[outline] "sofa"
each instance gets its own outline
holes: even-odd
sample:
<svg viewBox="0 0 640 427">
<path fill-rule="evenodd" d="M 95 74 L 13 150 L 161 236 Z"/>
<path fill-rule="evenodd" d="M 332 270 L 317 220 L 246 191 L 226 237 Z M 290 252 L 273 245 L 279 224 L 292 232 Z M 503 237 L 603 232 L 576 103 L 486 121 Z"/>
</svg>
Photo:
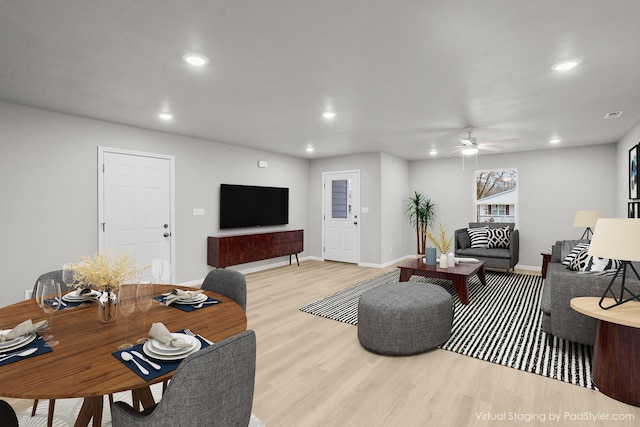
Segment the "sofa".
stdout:
<svg viewBox="0 0 640 427">
<path fill-rule="evenodd" d="M 485 262 L 485 268 L 504 269 L 508 271 L 512 270 L 519 261 L 519 230 L 514 229 L 514 223 L 483 223 L 471 222 L 468 227 L 456 230 L 454 236 L 455 257 L 466 257 L 475 258 Z M 479 229 L 486 227 L 493 229 L 507 229 L 509 230 L 504 237 L 508 243 L 502 247 L 472 247 L 472 240 L 467 229 Z"/>
<path fill-rule="evenodd" d="M 582 344 L 593 345 L 595 341 L 595 337 L 597 320 L 577 312 L 570 307 L 570 302 L 572 298 L 588 296 L 589 297 L 601 297 L 605 291 L 614 275 L 614 270 L 600 271 L 571 271 L 562 263 L 576 246 L 579 243 L 588 243 L 588 241 L 574 240 L 556 241 L 552 248 L 550 261 L 548 265 L 541 298 L 542 324 L 542 329 L 547 335 L 547 342 L 550 343 L 554 336 L 563 339 Z M 632 271 L 627 270 L 626 286 L 634 293 L 640 292 L 640 283 L 635 277 Z M 620 290 L 620 278 L 616 278 L 613 290 Z M 633 263 L 634 267 L 640 274 L 640 263 Z"/>
</svg>

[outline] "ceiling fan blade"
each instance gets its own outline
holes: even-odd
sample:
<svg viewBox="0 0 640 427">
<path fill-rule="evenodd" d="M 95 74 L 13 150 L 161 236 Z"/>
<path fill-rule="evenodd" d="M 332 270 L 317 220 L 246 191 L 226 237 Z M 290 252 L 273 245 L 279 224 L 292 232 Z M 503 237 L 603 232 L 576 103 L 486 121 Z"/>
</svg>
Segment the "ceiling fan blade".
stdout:
<svg viewBox="0 0 640 427">
<path fill-rule="evenodd" d="M 498 152 L 502 151 L 500 148 L 487 145 L 483 143 L 482 143 L 477 146 L 478 149 L 487 151 Z"/>
<path fill-rule="evenodd" d="M 459 147 L 456 149 L 448 153 L 447 155 L 451 155 L 457 153 L 461 151 L 465 148 L 467 147 L 462 146 L 464 147 Z"/>
<path fill-rule="evenodd" d="M 491 140 L 481 141 L 478 143 L 483 144 L 491 145 L 498 144 L 503 144 L 516 143 L 520 141 L 517 139 L 503 139 L 501 140 Z"/>
</svg>

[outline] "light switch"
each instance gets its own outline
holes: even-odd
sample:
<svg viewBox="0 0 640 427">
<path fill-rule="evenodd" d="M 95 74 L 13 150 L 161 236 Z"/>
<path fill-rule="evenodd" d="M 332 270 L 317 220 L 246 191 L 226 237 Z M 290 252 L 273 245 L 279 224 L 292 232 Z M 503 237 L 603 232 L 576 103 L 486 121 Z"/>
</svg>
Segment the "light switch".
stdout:
<svg viewBox="0 0 640 427">
<path fill-rule="evenodd" d="M 362 207 L 361 209 L 361 213 L 369 213 L 369 211 L 368 207 Z"/>
<path fill-rule="evenodd" d="M 204 216 L 205 214 L 205 209 L 203 208 L 194 208 L 193 211 L 193 215 L 196 216 Z"/>
</svg>

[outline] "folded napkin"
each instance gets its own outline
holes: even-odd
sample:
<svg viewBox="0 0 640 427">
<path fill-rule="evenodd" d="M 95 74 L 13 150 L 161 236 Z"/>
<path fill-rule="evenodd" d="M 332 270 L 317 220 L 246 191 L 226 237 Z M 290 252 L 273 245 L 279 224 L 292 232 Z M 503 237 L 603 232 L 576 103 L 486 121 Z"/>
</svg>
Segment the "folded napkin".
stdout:
<svg viewBox="0 0 640 427">
<path fill-rule="evenodd" d="M 178 348 L 183 348 L 190 347 L 191 343 L 185 342 L 179 339 L 174 338 L 170 331 L 166 327 L 163 323 L 157 322 L 153 323 L 149 333 L 150 336 L 155 339 L 166 345 Z"/>
<path fill-rule="evenodd" d="M 192 291 L 176 289 L 174 289 L 171 294 L 167 296 L 165 301 L 165 305 L 169 306 L 169 305 L 178 300 L 184 298 L 190 298 L 194 296 L 202 293 L 202 290 L 200 289 Z"/>
<path fill-rule="evenodd" d="M 20 336 L 32 333 L 44 329 L 48 327 L 48 320 L 44 320 L 37 322 L 34 324 L 31 319 L 29 319 L 22 322 L 16 326 L 10 331 L 5 334 L 0 335 L 0 342 L 3 342 L 14 339 Z"/>
</svg>

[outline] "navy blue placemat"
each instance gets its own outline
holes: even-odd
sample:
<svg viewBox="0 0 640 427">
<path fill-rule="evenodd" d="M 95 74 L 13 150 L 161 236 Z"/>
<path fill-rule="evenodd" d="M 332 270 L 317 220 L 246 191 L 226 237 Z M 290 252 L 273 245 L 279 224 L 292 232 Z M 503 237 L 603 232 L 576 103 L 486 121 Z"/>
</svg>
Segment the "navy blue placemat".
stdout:
<svg viewBox="0 0 640 427">
<path fill-rule="evenodd" d="M 23 347 L 6 352 L 2 352 L 8 354 L 6 355 L 24 351 L 31 348 L 38 348 L 33 354 L 23 357 L 15 356 L 9 358 L 5 360 L 0 361 L 0 366 L 9 364 L 32 357 L 36 356 L 53 351 L 53 350 L 40 335 L 36 333 L 37 336 L 35 340 Z M 1 360 L 4 356 L 0 356 Z"/>
<path fill-rule="evenodd" d="M 113 356 L 142 378 L 148 381 L 152 380 L 176 369 L 183 359 L 173 360 L 169 361 L 156 359 L 143 352 L 144 343 L 140 344 L 137 344 L 130 348 L 123 350 L 119 350 L 112 353 Z M 147 358 L 157 363 L 161 366 L 161 370 L 156 370 L 146 362 L 136 357 L 134 357 L 139 364 L 149 371 L 148 375 L 143 374 L 132 361 L 127 362 L 123 361 L 120 355 L 123 351 L 131 352 L 132 350 L 140 353 Z M 201 343 L 201 350 L 211 345 L 199 336 L 196 336 Z M 177 333 L 184 333 L 184 330 L 181 330 Z"/>
<path fill-rule="evenodd" d="M 200 308 L 195 308 L 195 305 L 179 304 L 173 303 L 169 306 L 174 307 L 186 312 L 190 312 L 196 310 L 202 309 L 222 303 L 222 301 L 209 297 L 203 302 L 203 306 Z M 166 296 L 159 296 L 154 298 L 159 301 L 163 304 L 165 304 Z"/>
<path fill-rule="evenodd" d="M 76 307 L 87 304 L 92 304 L 98 301 L 94 299 L 91 299 L 93 300 L 90 300 L 75 302 L 64 301 L 64 304 L 67 304 L 62 306 L 59 308 L 63 310 L 66 309 L 74 308 Z"/>
</svg>

